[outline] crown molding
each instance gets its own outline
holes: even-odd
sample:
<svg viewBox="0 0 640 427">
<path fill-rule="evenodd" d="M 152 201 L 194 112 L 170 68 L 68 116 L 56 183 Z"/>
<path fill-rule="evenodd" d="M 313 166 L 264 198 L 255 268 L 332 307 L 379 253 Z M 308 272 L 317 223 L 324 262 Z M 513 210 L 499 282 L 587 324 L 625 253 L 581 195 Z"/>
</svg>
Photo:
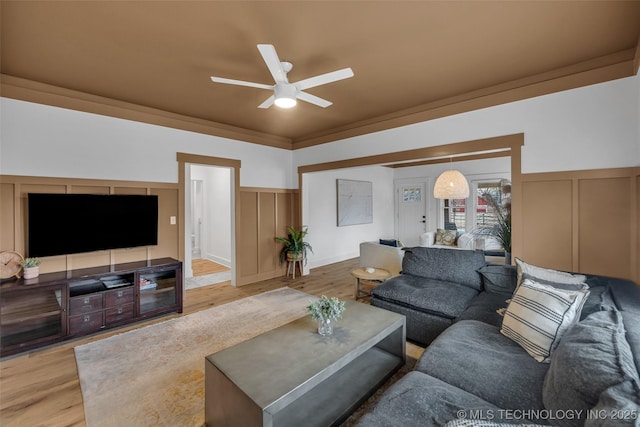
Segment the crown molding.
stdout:
<svg viewBox="0 0 640 427">
<path fill-rule="evenodd" d="M 636 47 L 623 51 L 558 69 L 429 103 L 295 139 L 283 137 L 187 116 L 34 81 L 0 73 L 0 96 L 91 113 L 141 122 L 289 150 L 295 150 L 431 120 L 516 101 L 636 75 L 640 66 L 640 39 Z"/>
<path fill-rule="evenodd" d="M 0 96 L 20 100 L 124 119 L 215 136 L 279 148 L 291 150 L 293 145 L 291 139 L 259 132 L 206 120 L 200 119 L 104 97 L 73 90 L 4 74 L 0 74 Z"/>
<path fill-rule="evenodd" d="M 634 58 L 638 56 L 635 48 L 623 51 L 547 72 L 448 98 L 363 121 L 296 139 L 292 142 L 295 150 L 370 133 L 377 132 L 498 105 L 608 81 L 635 75 Z"/>
</svg>

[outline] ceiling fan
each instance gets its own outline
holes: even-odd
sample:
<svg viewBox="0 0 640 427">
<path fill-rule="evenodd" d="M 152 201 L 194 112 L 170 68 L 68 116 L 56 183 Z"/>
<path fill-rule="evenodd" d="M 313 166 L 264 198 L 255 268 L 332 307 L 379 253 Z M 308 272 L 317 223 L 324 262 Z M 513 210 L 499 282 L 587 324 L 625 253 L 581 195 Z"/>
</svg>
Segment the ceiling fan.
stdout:
<svg viewBox="0 0 640 427">
<path fill-rule="evenodd" d="M 325 108 L 333 104 L 331 102 L 310 94 L 303 90 L 352 77 L 354 74 L 350 67 L 309 78 L 293 83 L 288 82 L 287 74 L 293 67 L 292 63 L 280 61 L 275 49 L 273 45 L 265 44 L 259 44 L 257 46 L 269 70 L 275 81 L 274 85 L 263 84 L 211 76 L 212 82 L 253 87 L 262 89 L 273 90 L 274 94 L 257 107 L 265 109 L 274 104 L 282 108 L 290 108 L 296 105 L 297 99 Z"/>
</svg>

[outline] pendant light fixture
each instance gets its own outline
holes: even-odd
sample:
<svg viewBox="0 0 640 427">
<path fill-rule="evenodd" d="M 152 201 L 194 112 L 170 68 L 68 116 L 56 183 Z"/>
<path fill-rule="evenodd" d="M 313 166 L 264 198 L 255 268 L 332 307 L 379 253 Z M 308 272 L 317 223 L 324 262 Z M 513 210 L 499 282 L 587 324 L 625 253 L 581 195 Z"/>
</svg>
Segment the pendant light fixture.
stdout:
<svg viewBox="0 0 640 427">
<path fill-rule="evenodd" d="M 438 177 L 434 186 L 434 197 L 438 199 L 466 199 L 470 194 L 468 182 L 462 173 L 452 168 L 444 172 Z"/>
</svg>

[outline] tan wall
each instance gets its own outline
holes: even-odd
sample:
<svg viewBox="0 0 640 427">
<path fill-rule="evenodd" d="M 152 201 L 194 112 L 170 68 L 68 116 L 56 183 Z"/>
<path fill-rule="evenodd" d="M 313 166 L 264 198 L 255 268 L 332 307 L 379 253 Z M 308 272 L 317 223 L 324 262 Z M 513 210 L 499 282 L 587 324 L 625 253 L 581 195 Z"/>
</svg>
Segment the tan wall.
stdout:
<svg viewBox="0 0 640 427">
<path fill-rule="evenodd" d="M 51 272 L 167 257 L 178 258 L 178 225 L 170 225 L 169 216 L 178 216 L 178 190 L 176 184 L 98 180 L 12 176 L 0 176 L 0 250 L 14 250 L 25 255 L 26 249 L 27 194 L 31 192 L 48 193 L 122 194 L 143 194 L 158 195 L 159 210 L 158 245 L 149 247 L 101 251 L 86 253 L 42 258 L 41 273 Z"/>
<path fill-rule="evenodd" d="M 285 266 L 280 264 L 278 259 L 282 244 L 275 242 L 275 236 L 285 236 L 287 226 L 292 225 L 298 228 L 299 222 L 297 211 L 299 195 L 296 190 L 253 188 L 240 188 L 237 218 L 237 271 L 236 281 L 239 286 L 284 275 Z"/>
<path fill-rule="evenodd" d="M 624 278 L 640 283 L 640 217 L 640 168 L 611 169 L 531 174 L 522 174 L 522 259 L 531 263 L 557 269 Z"/>
</svg>

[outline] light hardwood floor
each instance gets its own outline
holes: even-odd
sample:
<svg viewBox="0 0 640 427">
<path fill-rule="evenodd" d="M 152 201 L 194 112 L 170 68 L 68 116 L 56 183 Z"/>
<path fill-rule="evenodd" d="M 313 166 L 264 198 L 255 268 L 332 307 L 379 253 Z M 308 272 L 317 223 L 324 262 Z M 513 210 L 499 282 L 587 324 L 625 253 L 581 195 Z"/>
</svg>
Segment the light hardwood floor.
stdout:
<svg viewBox="0 0 640 427">
<path fill-rule="evenodd" d="M 193 259 L 192 262 L 192 270 L 194 276 L 201 276 L 223 272 L 231 270 L 226 266 L 216 263 L 206 259 Z"/>
<path fill-rule="evenodd" d="M 76 366 L 73 347 L 150 324 L 167 320 L 181 315 L 175 314 L 93 336 L 54 346 L 50 348 L 10 358 L 0 361 L 0 425 L 4 427 L 19 426 L 85 426 L 85 422 L 82 402 L 82 398 Z M 353 259 L 311 270 L 309 275 L 292 279 L 288 277 L 281 277 L 237 288 L 232 286 L 227 282 L 216 285 L 188 290 L 185 295 L 184 306 L 184 315 L 285 286 L 315 295 L 335 296 L 341 299 L 353 299 L 354 287 L 354 279 L 349 272 L 357 266 L 358 259 Z M 412 357 L 418 357 L 423 349 L 409 345 L 408 352 Z"/>
</svg>

